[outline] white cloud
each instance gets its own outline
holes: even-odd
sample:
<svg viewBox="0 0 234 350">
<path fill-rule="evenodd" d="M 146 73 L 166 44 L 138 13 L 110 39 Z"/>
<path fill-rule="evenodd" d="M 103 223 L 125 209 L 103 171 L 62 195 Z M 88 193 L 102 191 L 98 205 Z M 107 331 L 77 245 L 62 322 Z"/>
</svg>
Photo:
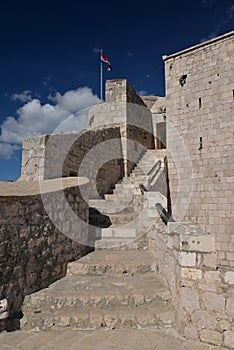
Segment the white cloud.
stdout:
<svg viewBox="0 0 234 350">
<path fill-rule="evenodd" d="M 218 36 L 219 35 L 223 34 L 224 29 L 231 23 L 234 17 L 234 4 L 230 6 L 229 6 L 225 12 L 225 16 L 222 16 L 214 29 L 208 36 L 201 39 L 201 43 L 214 38 Z M 205 5 L 205 3 L 209 3 L 211 4 L 207 6 L 211 6 L 215 0 L 211 1 L 213 0 L 202 0 L 201 3 L 204 2 Z"/>
<path fill-rule="evenodd" d="M 67 91 L 63 96 L 61 93 L 57 92 L 54 97 L 49 96 L 49 100 L 53 101 L 54 104 L 42 104 L 39 99 L 33 99 L 25 104 L 16 111 L 17 117 L 10 116 L 2 123 L 1 128 L 0 142 L 6 143 L 6 149 L 4 152 L 4 144 L 1 149 L 0 157 L 13 157 L 14 146 L 10 149 L 11 144 L 20 144 L 24 138 L 48 133 L 61 132 L 72 132 L 79 131 L 87 127 L 88 109 L 99 102 L 99 98 L 87 87 L 83 87 L 76 90 Z"/>
<path fill-rule="evenodd" d="M 234 17 L 234 4 L 229 7 L 227 12 L 230 19 L 233 19 Z"/>
<path fill-rule="evenodd" d="M 8 160 L 14 156 L 15 150 L 18 150 L 19 148 L 19 146 L 15 145 L 13 145 L 5 143 L 0 143 L 0 158 L 3 159 Z"/>
<path fill-rule="evenodd" d="M 143 90 L 139 90 L 141 91 L 138 91 L 138 95 L 141 96 L 148 96 L 148 95 L 147 91 Z"/>
<path fill-rule="evenodd" d="M 93 95 L 92 91 L 87 87 L 83 87 L 76 90 L 72 90 L 67 92 L 63 95 L 61 95 L 58 91 L 55 96 L 53 96 L 49 95 L 49 99 L 56 103 L 61 110 L 65 110 L 71 112 L 69 113 L 74 113 L 80 110 L 89 106 L 90 106 L 90 102 L 91 100 L 93 105 L 94 104 L 98 103 L 99 101 L 98 97 Z"/>
<path fill-rule="evenodd" d="M 16 93 L 11 95 L 11 99 L 15 101 L 18 100 L 19 100 L 24 103 L 32 100 L 32 95 L 30 94 L 32 94 L 30 90 L 25 90 L 20 93 Z"/>
<path fill-rule="evenodd" d="M 205 7 L 210 7 L 214 4 L 215 0 L 201 0 L 201 5 Z"/>
</svg>

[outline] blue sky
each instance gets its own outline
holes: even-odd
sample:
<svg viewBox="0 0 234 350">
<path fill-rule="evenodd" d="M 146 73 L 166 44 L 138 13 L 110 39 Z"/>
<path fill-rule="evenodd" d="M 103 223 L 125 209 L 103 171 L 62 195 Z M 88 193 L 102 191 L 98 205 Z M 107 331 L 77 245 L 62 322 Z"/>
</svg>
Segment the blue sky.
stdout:
<svg viewBox="0 0 234 350">
<path fill-rule="evenodd" d="M 126 78 L 139 94 L 164 96 L 164 72 L 162 55 L 173 53 L 234 29 L 234 0 L 199 0 L 175 1 L 159 0 L 139 2 L 126 0 L 87 2 L 71 0 L 33 2 L 26 0 L 19 1 L 13 0 L 0 2 L 0 43 L 1 47 L 0 68 L 0 180 L 15 180 L 20 176 L 21 153 L 21 145 L 23 137 L 53 132 L 80 130 L 86 127 L 87 117 L 86 107 L 98 103 L 99 89 L 99 58 L 98 49 L 102 48 L 112 64 L 112 72 L 105 71 L 105 79 Z M 67 124 L 59 125 L 69 117 Z"/>
</svg>

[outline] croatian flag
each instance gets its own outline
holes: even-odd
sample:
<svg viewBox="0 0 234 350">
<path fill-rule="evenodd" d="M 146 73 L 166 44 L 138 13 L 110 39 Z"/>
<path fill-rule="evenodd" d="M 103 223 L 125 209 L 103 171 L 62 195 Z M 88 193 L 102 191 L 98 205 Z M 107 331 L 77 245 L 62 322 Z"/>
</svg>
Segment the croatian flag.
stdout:
<svg viewBox="0 0 234 350">
<path fill-rule="evenodd" d="M 108 57 L 104 55 L 102 51 L 101 50 L 100 55 L 101 61 L 107 64 L 107 70 L 110 71 L 112 70 L 112 66 L 108 58 L 106 58 Z"/>
</svg>

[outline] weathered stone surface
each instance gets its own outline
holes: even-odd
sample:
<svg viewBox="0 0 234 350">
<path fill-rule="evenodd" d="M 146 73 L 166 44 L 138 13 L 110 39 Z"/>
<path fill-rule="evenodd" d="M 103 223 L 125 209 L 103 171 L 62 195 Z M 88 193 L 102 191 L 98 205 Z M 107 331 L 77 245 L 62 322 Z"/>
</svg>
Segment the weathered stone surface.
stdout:
<svg viewBox="0 0 234 350">
<path fill-rule="evenodd" d="M 231 296 L 231 297 L 227 299 L 226 308 L 228 316 L 229 315 L 233 317 L 234 317 L 234 296 Z"/>
<path fill-rule="evenodd" d="M 226 273 L 225 271 L 224 277 L 224 281 L 229 284 L 233 285 L 234 283 L 234 271 L 227 271 Z"/>
<path fill-rule="evenodd" d="M 35 291 L 46 287 L 57 279 L 62 277 L 65 273 L 66 263 L 82 256 L 91 250 L 84 244 L 73 241 L 69 238 L 70 231 L 61 233 L 58 228 L 59 224 L 62 224 L 64 215 L 66 218 L 66 222 L 72 221 L 71 212 L 81 219 L 80 224 L 76 226 L 77 235 L 81 240 L 88 242 L 88 226 L 84 223 L 88 221 L 88 206 L 82 198 L 80 192 L 82 185 L 78 186 L 76 181 L 67 178 L 64 182 L 65 183 L 64 190 L 58 190 L 58 185 L 59 179 L 55 180 L 47 180 L 44 187 L 43 194 L 40 193 L 38 184 L 29 183 L 28 189 L 25 182 L 13 184 L 13 188 L 18 188 L 14 196 L 11 191 L 9 183 L 6 187 L 0 198 L 1 203 L 0 210 L 0 222 L 1 226 L 0 233 L 1 278 L 0 295 L 0 299 L 7 299 L 8 305 L 2 317 L 8 316 L 17 318 L 17 315 L 21 309 L 24 296 Z M 64 202 L 61 201 L 61 194 L 67 198 L 68 207 L 64 206 Z M 49 204 L 51 211 L 49 216 L 44 207 L 45 203 Z M 15 221 L 14 225 L 10 222 L 13 217 Z M 52 220 L 56 219 L 57 228 Z M 61 219 L 58 217 L 61 213 Z M 83 185 L 87 184 L 86 180 Z M 35 223 L 35 216 L 37 219 Z"/>
<path fill-rule="evenodd" d="M 204 292 L 202 299 L 204 304 L 207 309 L 212 311 L 217 310 L 224 310 L 225 304 L 225 299 L 222 295 L 218 295 L 215 293 L 210 292 L 206 292 L 205 294 Z"/>
<path fill-rule="evenodd" d="M 191 288 L 186 287 L 182 287 L 180 293 L 180 305 L 182 308 L 186 308 L 189 310 L 195 310 L 200 308 L 198 292 L 195 290 Z"/>
<path fill-rule="evenodd" d="M 233 233 L 234 210 L 232 210 L 234 193 L 233 186 L 233 172 L 231 166 L 234 162 L 232 126 L 233 128 L 233 77 L 234 57 L 233 39 L 234 33 L 230 32 L 220 37 L 184 51 L 164 58 L 165 66 L 167 101 L 167 147 L 169 152 L 168 161 L 172 206 L 174 209 L 173 216 L 175 220 L 181 221 L 181 212 L 184 212 L 183 221 L 191 221 L 216 239 L 215 245 L 207 239 L 205 248 L 217 250 L 224 254 L 222 259 L 218 255 L 218 266 L 230 267 L 231 256 L 234 251 L 234 245 L 230 238 Z M 225 111 L 225 121 L 220 115 L 221 111 Z M 181 144 L 185 144 L 188 153 L 185 152 Z M 200 249 L 195 239 L 194 244 Z M 184 82 L 181 80 L 186 75 Z"/>
<path fill-rule="evenodd" d="M 192 316 L 192 321 L 200 330 L 203 329 L 208 329 L 215 330 L 217 322 L 216 317 L 211 313 L 204 311 L 200 310 L 196 310 Z"/>
<path fill-rule="evenodd" d="M 204 330 L 200 332 L 200 339 L 205 342 L 216 345 L 221 345 L 222 343 L 222 334 L 218 332 L 211 330 Z"/>
<path fill-rule="evenodd" d="M 198 280 L 202 278 L 202 270 L 198 269 L 184 268 L 182 268 L 181 271 L 181 277 L 189 280 Z"/>
<path fill-rule="evenodd" d="M 181 266 L 192 266 L 190 267 L 196 266 L 196 253 L 182 252 L 181 252 L 179 256 L 179 262 Z"/>
<path fill-rule="evenodd" d="M 224 345 L 231 348 L 234 348 L 234 331 L 228 331 L 224 332 Z"/>
</svg>

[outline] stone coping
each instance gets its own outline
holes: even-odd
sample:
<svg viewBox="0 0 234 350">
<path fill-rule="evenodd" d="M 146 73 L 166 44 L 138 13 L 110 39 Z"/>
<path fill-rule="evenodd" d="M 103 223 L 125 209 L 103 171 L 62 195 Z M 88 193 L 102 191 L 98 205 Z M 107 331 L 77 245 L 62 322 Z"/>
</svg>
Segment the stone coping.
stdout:
<svg viewBox="0 0 234 350">
<path fill-rule="evenodd" d="M 55 192 L 66 188 L 80 186 L 85 185 L 90 181 L 85 177 L 67 177 L 63 178 L 50 179 L 39 181 L 22 181 L 12 182 L 0 181 L 0 197 L 21 197 L 35 195 L 45 193 Z"/>
<path fill-rule="evenodd" d="M 199 44 L 188 48 L 173 54 L 166 56 L 168 55 L 165 55 L 162 57 L 164 62 L 174 58 L 178 56 L 180 56 L 204 47 L 215 43 L 223 40 L 228 39 L 231 37 L 234 37 L 234 31 L 232 31 L 219 36 L 214 38 L 207 41 L 205 41 Z"/>
</svg>

